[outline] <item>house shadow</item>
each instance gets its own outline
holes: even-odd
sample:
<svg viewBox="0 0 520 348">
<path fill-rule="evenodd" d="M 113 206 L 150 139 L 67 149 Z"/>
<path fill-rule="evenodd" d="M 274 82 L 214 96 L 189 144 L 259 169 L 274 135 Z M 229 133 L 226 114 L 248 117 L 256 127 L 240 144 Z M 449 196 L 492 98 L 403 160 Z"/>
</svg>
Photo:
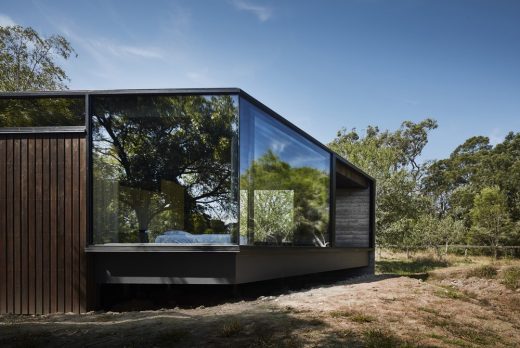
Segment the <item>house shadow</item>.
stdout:
<svg viewBox="0 0 520 348">
<path fill-rule="evenodd" d="M 300 276 L 235 285 L 201 285 L 179 284 L 105 284 L 100 287 L 100 309 L 107 311 L 115 311 L 119 312 L 143 310 L 155 310 L 165 308 L 196 308 L 202 306 L 207 307 L 243 301 L 254 301 L 261 297 L 277 296 L 297 291 L 304 291 L 319 287 L 329 287 L 346 284 L 370 283 L 401 276 L 396 274 L 384 274 L 380 275 L 366 274 L 366 269 L 351 269 Z"/>
</svg>

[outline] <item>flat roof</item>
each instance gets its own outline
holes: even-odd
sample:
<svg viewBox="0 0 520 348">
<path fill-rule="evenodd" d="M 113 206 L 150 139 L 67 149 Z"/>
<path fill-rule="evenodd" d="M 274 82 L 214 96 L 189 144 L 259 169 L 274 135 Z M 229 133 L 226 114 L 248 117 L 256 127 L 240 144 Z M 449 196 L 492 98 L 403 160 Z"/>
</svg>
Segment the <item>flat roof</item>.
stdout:
<svg viewBox="0 0 520 348">
<path fill-rule="evenodd" d="M 231 88 L 173 88 L 151 89 L 123 89 L 101 90 L 71 90 L 49 91 L 0 92 L 0 99 L 36 97 L 68 97 L 94 95 L 129 95 L 140 94 L 163 95 L 239 95 L 269 114 L 283 124 L 289 127 L 316 145 L 330 153 L 341 163 L 347 166 L 369 179 L 370 181 L 375 182 L 374 178 L 358 167 L 347 160 L 306 132 L 240 88 L 233 87 Z"/>
</svg>

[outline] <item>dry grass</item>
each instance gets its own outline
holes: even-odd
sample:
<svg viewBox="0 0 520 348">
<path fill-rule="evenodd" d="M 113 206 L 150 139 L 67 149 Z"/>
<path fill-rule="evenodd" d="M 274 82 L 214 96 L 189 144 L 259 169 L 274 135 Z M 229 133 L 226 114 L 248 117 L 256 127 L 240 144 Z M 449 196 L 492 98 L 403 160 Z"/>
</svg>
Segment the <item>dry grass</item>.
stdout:
<svg viewBox="0 0 520 348">
<path fill-rule="evenodd" d="M 382 265 L 391 273 L 355 279 L 252 301 L 230 303 L 206 308 L 122 313 L 95 313 L 87 315 L 60 315 L 35 317 L 15 316 L 0 316 L 0 347 L 6 347 L 54 345 L 71 347 L 94 346 L 138 347 L 143 346 L 168 347 L 174 346 L 233 347 L 421 347 L 509 347 L 520 346 L 520 295 L 518 291 L 520 274 L 520 261 L 512 260 L 490 265 L 490 259 L 461 260 L 450 257 L 444 264 L 426 255 L 417 255 L 411 259 L 400 259 L 395 255 Z M 422 272 L 431 276 L 425 281 L 414 276 Z"/>
</svg>

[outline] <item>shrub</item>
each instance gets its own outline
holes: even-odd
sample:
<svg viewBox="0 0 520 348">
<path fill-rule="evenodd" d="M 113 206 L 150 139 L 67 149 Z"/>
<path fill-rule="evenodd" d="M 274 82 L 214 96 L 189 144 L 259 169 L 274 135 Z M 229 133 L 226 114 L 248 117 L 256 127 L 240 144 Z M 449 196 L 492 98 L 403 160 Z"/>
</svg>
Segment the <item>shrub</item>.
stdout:
<svg viewBox="0 0 520 348">
<path fill-rule="evenodd" d="M 504 284 L 507 288 L 511 290 L 515 290 L 520 288 L 520 267 L 516 266 L 515 266 L 504 269 L 502 272 L 502 284 Z"/>
<path fill-rule="evenodd" d="M 495 266 L 491 265 L 484 265 L 471 269 L 466 275 L 467 278 L 474 277 L 487 279 L 491 279 L 495 277 L 497 274 L 497 269 Z"/>
<path fill-rule="evenodd" d="M 412 347 L 412 345 L 399 339 L 399 338 L 388 332 L 380 329 L 372 329 L 365 331 L 363 336 L 364 346 L 368 348 L 384 348 L 407 347 Z"/>
<path fill-rule="evenodd" d="M 220 333 L 222 337 L 229 337 L 237 335 L 241 330 L 242 332 L 242 327 L 241 323 L 237 320 L 233 320 L 223 324 L 221 328 Z"/>
</svg>

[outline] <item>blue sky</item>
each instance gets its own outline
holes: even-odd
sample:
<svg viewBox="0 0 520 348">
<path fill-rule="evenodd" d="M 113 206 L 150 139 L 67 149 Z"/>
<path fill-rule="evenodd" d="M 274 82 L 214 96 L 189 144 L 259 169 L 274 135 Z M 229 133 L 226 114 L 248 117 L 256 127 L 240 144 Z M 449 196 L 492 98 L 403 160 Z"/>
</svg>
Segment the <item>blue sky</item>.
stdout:
<svg viewBox="0 0 520 348">
<path fill-rule="evenodd" d="M 65 63 L 73 89 L 218 87 L 238 87 L 242 88 L 323 142 L 330 142 L 340 127 L 363 129 L 369 124 L 395 130 L 404 119 L 418 121 L 427 117 L 435 118 L 440 123 L 424 153 L 423 159 L 444 158 L 459 144 L 472 135 L 487 135 L 494 142 L 501 141 L 508 131 L 520 131 L 520 1 L 426 0 L 261 1 L 257 0 L 159 1 L 92 0 L 88 1 L 44 1 L 2 0 L 0 8 L 0 25 L 17 24 L 33 27 L 45 35 L 60 33 L 72 42 L 79 56 Z"/>
</svg>

